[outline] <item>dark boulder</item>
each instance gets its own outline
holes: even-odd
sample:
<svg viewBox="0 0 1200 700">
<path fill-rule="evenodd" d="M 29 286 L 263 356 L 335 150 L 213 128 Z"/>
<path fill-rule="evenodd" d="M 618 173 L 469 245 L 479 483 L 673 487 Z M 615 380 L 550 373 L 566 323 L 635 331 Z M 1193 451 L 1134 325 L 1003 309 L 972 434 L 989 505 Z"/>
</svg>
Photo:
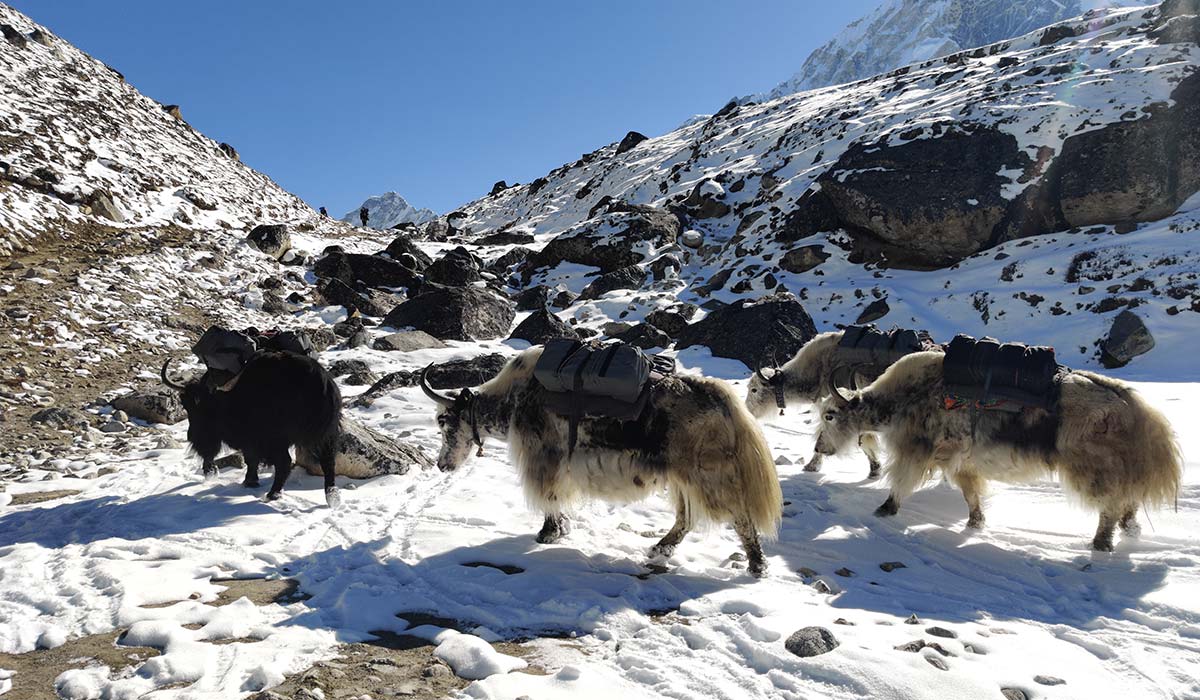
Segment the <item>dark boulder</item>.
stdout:
<svg viewBox="0 0 1200 700">
<path fill-rule="evenodd" d="M 518 232 L 502 231 L 481 237 L 475 240 L 475 244 L 483 246 L 518 245 L 524 245 L 534 243 L 536 238 L 532 235 Z"/>
<path fill-rule="evenodd" d="M 509 188 L 508 184 L 503 180 L 495 182 L 491 189 L 488 196 L 493 197 Z"/>
<path fill-rule="evenodd" d="M 557 316 L 543 308 L 533 313 L 518 325 L 509 339 L 525 340 L 533 345 L 540 345 L 557 338 L 565 338 L 578 339 L 579 337 L 575 330 Z"/>
<path fill-rule="evenodd" d="M 432 388 L 442 390 L 477 386 L 486 382 L 496 376 L 508 362 L 509 358 L 496 352 L 467 359 L 457 359 L 431 366 L 426 377 Z"/>
<path fill-rule="evenodd" d="M 830 254 L 825 252 L 823 245 L 808 245 L 791 249 L 780 259 L 779 266 L 786 271 L 799 274 L 806 272 L 816 267 L 829 258 Z"/>
<path fill-rule="evenodd" d="M 778 294 L 753 301 L 743 300 L 714 309 L 706 317 L 684 329 L 676 343 L 679 350 L 695 345 L 707 346 L 714 356 L 740 360 L 749 367 L 755 368 L 776 360 L 782 362 L 791 357 L 816 334 L 814 323 L 799 301 L 790 293 Z"/>
<path fill-rule="evenodd" d="M 121 210 L 116 206 L 112 197 L 106 190 L 98 189 L 92 192 L 87 198 L 86 203 L 90 208 L 93 214 L 110 220 L 116 222 L 120 223 L 125 221 L 125 217 Z"/>
<path fill-rule="evenodd" d="M 642 349 L 661 348 L 665 349 L 671 345 L 672 337 L 650 323 L 640 323 L 614 337 L 618 340 L 638 347 Z"/>
<path fill-rule="evenodd" d="M 467 286 L 481 279 L 481 265 L 476 257 L 463 247 L 459 246 L 449 251 L 426 268 L 424 273 L 426 281 L 447 286 L 460 287 Z"/>
<path fill-rule="evenodd" d="M 662 281 L 668 277 L 668 271 L 672 271 L 677 275 L 682 268 L 682 264 L 678 257 L 672 254 L 664 254 L 651 262 L 648 266 L 652 274 L 655 281 Z"/>
<path fill-rule="evenodd" d="M 366 315 L 379 317 L 386 316 L 395 305 L 384 295 L 377 292 L 373 293 L 362 293 L 355 290 L 338 278 L 318 279 L 317 288 L 318 293 L 329 303 L 343 306 L 352 311 L 357 310 Z"/>
<path fill-rule="evenodd" d="M 162 105 L 163 111 L 173 118 L 179 121 L 184 121 L 182 115 L 180 106 L 176 104 L 171 104 L 169 105 Z"/>
<path fill-rule="evenodd" d="M 699 219 L 719 218 L 727 215 L 731 210 L 730 206 L 721 200 L 725 194 L 724 188 L 713 180 L 705 180 L 696 184 L 682 203 L 692 218 Z"/>
<path fill-rule="evenodd" d="M 406 474 L 413 466 L 423 469 L 431 467 L 433 461 L 414 443 L 397 441 L 354 420 L 343 415 L 335 465 L 336 474 L 351 478 L 370 478 L 387 474 Z M 296 464 L 311 474 L 320 475 L 319 460 L 302 449 L 297 449 Z"/>
<path fill-rule="evenodd" d="M 88 415 L 76 409 L 64 407 L 47 407 L 39 410 L 32 414 L 29 419 L 31 423 L 44 425 L 57 430 L 84 430 L 91 424 L 91 419 Z"/>
<path fill-rule="evenodd" d="M 648 137 L 636 131 L 629 131 L 620 142 L 616 150 L 617 155 L 622 154 L 632 149 L 643 141 L 647 140 Z"/>
<path fill-rule="evenodd" d="M 418 293 L 422 286 L 422 280 L 414 271 L 391 259 L 376 255 L 345 253 L 338 250 L 334 250 L 327 253 L 314 264 L 313 271 L 318 278 L 337 278 L 349 286 L 354 287 L 360 284 L 370 288 L 404 288 L 410 296 Z"/>
<path fill-rule="evenodd" d="M 446 348 L 446 344 L 426 332 L 418 330 L 402 331 L 378 338 L 374 341 L 373 348 L 382 351 L 390 351 L 409 352 L 424 349 Z"/>
<path fill-rule="evenodd" d="M 432 258 L 415 243 L 410 235 L 398 235 L 383 252 L 391 258 L 398 260 L 405 254 L 411 255 L 416 260 L 416 266 L 411 268 L 418 272 L 424 271 L 432 262 Z"/>
<path fill-rule="evenodd" d="M 696 314 L 697 307 L 690 304 L 682 304 L 672 309 L 660 309 L 647 314 L 646 321 L 671 337 L 676 339 L 683 332 L 691 318 Z"/>
<path fill-rule="evenodd" d="M 533 311 L 545 308 L 549 303 L 553 290 L 544 285 L 537 285 L 517 293 L 514 298 L 517 310 L 524 311 Z"/>
<path fill-rule="evenodd" d="M 584 288 L 578 298 L 583 300 L 596 299 L 611 291 L 625 289 L 639 289 L 645 279 L 646 271 L 636 265 L 631 265 L 612 272 L 602 274 L 596 278 Z"/>
<path fill-rule="evenodd" d="M 235 161 L 240 161 L 240 155 L 234 147 L 227 143 L 223 142 L 218 145 L 219 150 L 225 155 Z"/>
<path fill-rule="evenodd" d="M 484 290 L 471 287 L 446 287 L 427 285 L 430 289 L 396 307 L 383 321 L 387 325 L 396 328 L 410 327 L 427 332 L 437 338 L 463 341 L 492 339 L 507 336 L 516 314 L 510 302 Z"/>
<path fill-rule="evenodd" d="M 285 224 L 261 224 L 254 227 L 247 236 L 247 241 L 258 250 L 277 259 L 281 258 L 291 247 L 290 235 Z"/>
<path fill-rule="evenodd" d="M 27 37 L 9 24 L 0 24 L 0 32 L 6 40 L 18 48 L 25 48 L 28 43 Z"/>
<path fill-rule="evenodd" d="M 1155 340 L 1140 317 L 1132 311 L 1125 310 L 1116 316 L 1106 338 L 1101 341 L 1100 361 L 1105 368 L 1112 369 L 1125 366 L 1135 357 L 1146 353 L 1155 347 Z"/>
<path fill-rule="evenodd" d="M 579 228 L 560 235 L 552 240 L 542 250 L 529 257 L 529 269 L 548 268 L 567 262 L 599 268 L 603 274 L 643 261 L 645 255 L 633 249 L 646 242 L 656 247 L 668 244 L 675 240 L 681 231 L 679 218 L 667 210 L 650 206 L 621 204 L 610 207 L 608 212 L 586 222 Z"/>
<path fill-rule="evenodd" d="M 785 642 L 785 649 L 799 657 L 807 658 L 827 653 L 838 647 L 840 643 L 828 628 L 812 626 L 795 631 Z"/>
<path fill-rule="evenodd" d="M 885 298 L 873 301 L 862 311 L 856 320 L 856 324 L 864 324 L 873 322 L 885 316 L 890 312 L 890 308 Z"/>
<path fill-rule="evenodd" d="M 110 402 L 114 410 L 124 411 L 130 417 L 151 423 L 164 424 L 174 424 L 188 418 L 177 392 L 165 389 L 161 390 L 133 391 Z"/>
<path fill-rule="evenodd" d="M 554 308 L 565 309 L 575 302 L 578 296 L 567 290 L 561 290 L 550 299 L 550 306 Z"/>
<path fill-rule="evenodd" d="M 533 253 L 530 249 L 518 246 L 511 249 L 486 265 L 486 269 L 490 272 L 497 275 L 501 275 L 508 271 L 510 268 L 523 262 Z"/>
</svg>

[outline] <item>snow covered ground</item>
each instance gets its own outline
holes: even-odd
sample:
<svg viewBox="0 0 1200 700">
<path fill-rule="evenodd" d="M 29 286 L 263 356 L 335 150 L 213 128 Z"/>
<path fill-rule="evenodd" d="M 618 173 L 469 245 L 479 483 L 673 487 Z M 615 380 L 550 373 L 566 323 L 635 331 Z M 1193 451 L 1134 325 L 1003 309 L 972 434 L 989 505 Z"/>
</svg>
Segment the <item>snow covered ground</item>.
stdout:
<svg viewBox="0 0 1200 700">
<path fill-rule="evenodd" d="M 1200 688 L 1200 437 L 1191 432 L 1200 384 L 1138 384 L 1179 428 L 1188 464 L 1177 512 L 1152 513 L 1140 541 L 1122 540 L 1113 555 L 1088 549 L 1095 517 L 1068 503 L 1055 483 L 996 488 L 988 507 L 990 529 L 980 533 L 965 530 L 966 507 L 955 489 L 938 483 L 917 494 L 896 519 L 879 520 L 870 513 L 884 498 L 884 485 L 865 482 L 865 459 L 858 454 L 830 461 L 820 476 L 800 472 L 814 442 L 809 417 L 794 410 L 767 429 L 788 504 L 779 542 L 767 546 L 772 574 L 758 582 L 739 567 L 735 534 L 726 528 L 689 536 L 661 574 L 646 568 L 646 550 L 673 520 L 670 506 L 661 498 L 627 506 L 590 505 L 579 510 L 575 530 L 558 546 L 538 546 L 533 538 L 542 516 L 527 510 L 503 445 L 495 443 L 457 473 L 428 472 L 343 483 L 345 505 L 335 512 L 325 508 L 318 478 L 298 475 L 280 502 L 264 504 L 231 473 L 205 483 L 184 451 L 135 445 L 132 454 L 93 454 L 72 470 L 116 469 L 96 479 L 69 481 L 80 494 L 44 504 L 7 508 L 0 518 L 0 652 L 18 652 L 60 644 L 69 637 L 129 626 L 124 643 L 161 647 L 164 653 L 123 678 L 102 667 L 66 673 L 58 681 L 67 697 L 133 698 L 167 684 L 154 698 L 226 698 L 267 687 L 331 654 L 338 643 L 368 639 L 373 631 L 406 629 L 397 613 L 420 611 L 468 623 L 468 635 L 426 627 L 408 632 L 438 640 L 438 652 L 467 677 L 486 675 L 464 691 L 477 698 L 564 697 L 785 698 L 824 697 L 998 698 L 1002 687 L 1022 688 L 1032 697 L 1196 697 Z M 438 448 L 431 404 L 414 388 L 378 401 L 364 415 L 369 422 L 432 453 Z M 285 605 L 212 607 L 221 577 L 294 577 L 311 599 Z M 335 352 L 329 358 L 364 356 L 383 369 L 411 368 L 480 350 L 514 352 L 507 344 L 481 344 L 381 357 L 366 349 Z M 829 654 L 802 660 L 784 650 L 787 635 L 810 624 L 830 628 L 842 644 Z M 550 676 L 506 672 L 520 663 L 474 641 L 536 636 L 534 656 Z M 700 351 L 680 355 L 687 370 L 741 378 L 745 370 Z M 939 643 L 951 656 L 894 649 L 917 639 Z M 9 485 L 8 495 L 65 486 L 58 479 Z M 955 632 L 957 639 L 938 638 L 925 631 L 934 625 Z M 886 573 L 878 565 L 896 560 L 906 566 Z M 1061 678 L 1063 685 L 1040 685 L 1037 676 Z M 519 567 L 511 574 L 473 562 Z"/>
</svg>

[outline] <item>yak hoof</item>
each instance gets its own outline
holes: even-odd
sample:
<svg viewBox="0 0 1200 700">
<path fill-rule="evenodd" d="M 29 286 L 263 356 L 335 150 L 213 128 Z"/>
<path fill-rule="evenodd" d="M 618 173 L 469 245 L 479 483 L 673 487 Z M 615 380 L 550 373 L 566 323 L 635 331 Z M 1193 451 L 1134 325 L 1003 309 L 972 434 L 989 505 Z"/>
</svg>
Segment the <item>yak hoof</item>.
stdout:
<svg viewBox="0 0 1200 700">
<path fill-rule="evenodd" d="M 874 511 L 874 514 L 879 517 L 887 517 L 896 515 L 898 512 L 898 505 L 893 497 L 890 497 Z"/>
<path fill-rule="evenodd" d="M 867 478 L 869 480 L 876 480 L 880 478 L 881 472 L 881 467 L 875 463 L 870 466 L 869 472 Z"/>
<path fill-rule="evenodd" d="M 325 495 L 327 504 L 332 510 L 340 507 L 342 501 L 341 500 L 340 491 L 335 487 L 325 490 Z"/>
<path fill-rule="evenodd" d="M 985 525 L 985 520 L 981 516 L 980 518 L 970 517 L 967 522 L 966 527 L 970 529 L 980 530 L 984 529 Z"/>
<path fill-rule="evenodd" d="M 1095 539 L 1092 544 L 1092 550 L 1100 552 L 1113 552 L 1115 548 L 1111 537 L 1106 539 Z"/>
<path fill-rule="evenodd" d="M 803 467 L 803 472 L 816 473 L 821 471 L 821 460 L 815 456 Z"/>
<path fill-rule="evenodd" d="M 203 470 L 203 477 L 206 481 L 210 481 L 214 480 L 218 477 L 219 473 L 218 469 L 215 467 L 205 467 Z"/>
<path fill-rule="evenodd" d="M 676 547 L 675 545 L 669 545 L 657 544 L 652 546 L 649 552 L 651 558 L 655 559 L 660 558 L 668 559 L 674 554 Z"/>
<path fill-rule="evenodd" d="M 757 579 L 761 579 L 766 577 L 768 572 L 768 566 L 765 560 L 755 560 L 750 562 L 748 567 L 749 573 Z"/>
<path fill-rule="evenodd" d="M 250 479 L 246 478 L 248 479 L 244 479 L 241 485 L 248 488 L 256 488 L 261 486 L 259 479 Z"/>
<path fill-rule="evenodd" d="M 281 491 L 270 491 L 263 496 L 263 501 L 268 502 L 275 501 L 281 498 Z"/>
</svg>

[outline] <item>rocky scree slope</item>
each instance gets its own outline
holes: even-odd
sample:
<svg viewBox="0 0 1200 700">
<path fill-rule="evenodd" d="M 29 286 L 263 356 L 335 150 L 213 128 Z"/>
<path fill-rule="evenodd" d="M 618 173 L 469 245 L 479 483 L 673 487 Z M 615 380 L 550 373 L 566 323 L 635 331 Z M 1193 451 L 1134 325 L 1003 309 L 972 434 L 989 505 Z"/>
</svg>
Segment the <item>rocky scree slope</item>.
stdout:
<svg viewBox="0 0 1200 700">
<path fill-rule="evenodd" d="M 0 255 L 27 248 L 41 234 L 67 235 L 81 227 L 98 225 L 111 228 L 172 225 L 187 229 L 241 228 L 265 221 L 293 221 L 314 216 L 308 206 L 264 176 L 241 163 L 234 147 L 208 139 L 187 124 L 179 106 L 161 104 L 139 93 L 116 71 L 84 53 L 6 5 L 0 4 L 0 199 Z"/>
<path fill-rule="evenodd" d="M 745 105 L 730 104 L 709 119 L 652 139 L 629 138 L 592 152 L 527 184 L 498 191 L 426 226 L 427 236 L 489 244 L 479 251 L 491 264 L 506 263 L 516 289 L 536 289 L 573 323 L 600 330 L 614 319 L 632 324 L 680 302 L 711 306 L 791 291 L 823 328 L 860 319 L 924 327 L 943 333 L 976 332 L 1082 348 L 1072 364 L 1099 364 L 1099 345 L 1116 314 L 1135 306 L 1158 333 L 1195 339 L 1197 249 L 1192 196 L 1199 188 L 1200 122 L 1200 10 L 1194 0 L 1169 0 L 1160 6 L 1093 13 L 1014 39 L 905 67 L 856 83 Z M 1090 280 L 1068 273 L 1089 259 Z M 1048 263 L 1034 283 L 1025 264 Z M 1036 322 L 1054 316 L 1054 329 Z"/>
</svg>

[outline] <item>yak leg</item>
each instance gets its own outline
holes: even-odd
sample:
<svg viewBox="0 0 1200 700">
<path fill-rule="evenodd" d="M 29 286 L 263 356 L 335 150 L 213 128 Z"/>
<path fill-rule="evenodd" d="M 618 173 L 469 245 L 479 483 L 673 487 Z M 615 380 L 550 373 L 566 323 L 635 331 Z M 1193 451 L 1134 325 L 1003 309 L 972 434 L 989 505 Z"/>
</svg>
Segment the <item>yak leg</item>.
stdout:
<svg viewBox="0 0 1200 700">
<path fill-rule="evenodd" d="M 1140 537 L 1141 529 L 1137 519 L 1138 505 L 1133 505 L 1126 509 L 1122 515 L 1119 522 L 1119 526 L 1125 536 L 1132 537 Z"/>
<path fill-rule="evenodd" d="M 214 480 L 218 477 L 219 471 L 213 460 L 205 458 L 203 462 L 202 472 L 205 480 L 208 481 Z"/>
<path fill-rule="evenodd" d="M 335 484 L 335 470 L 337 450 L 333 445 L 326 445 L 320 451 L 320 460 L 324 481 L 324 489 L 327 505 L 331 508 L 338 508 L 341 503 L 340 493 Z"/>
<path fill-rule="evenodd" d="M 889 496 L 883 504 L 882 504 L 874 511 L 874 515 L 881 517 L 893 516 L 897 514 L 899 509 L 899 502 L 895 495 L 896 494 L 889 494 Z"/>
<path fill-rule="evenodd" d="M 734 528 L 741 541 L 748 560 L 748 568 L 750 573 L 757 578 L 763 578 L 767 572 L 767 563 L 760 544 L 757 531 L 753 524 L 746 518 L 737 518 L 734 522 Z"/>
<path fill-rule="evenodd" d="M 258 469 L 261 459 L 257 453 L 251 450 L 242 449 L 242 455 L 247 467 L 242 486 L 249 488 L 255 488 L 260 486 Z"/>
<path fill-rule="evenodd" d="M 1117 524 L 1118 519 L 1113 513 L 1106 511 L 1102 511 L 1100 515 L 1098 527 L 1092 543 L 1092 548 L 1096 551 L 1110 552 L 1114 551 L 1114 530 Z"/>
<path fill-rule="evenodd" d="M 676 547 L 690 531 L 692 527 L 687 500 L 683 494 L 675 492 L 676 519 L 673 527 L 658 543 L 651 548 L 650 553 L 651 557 L 661 557 L 668 558 L 673 555 Z"/>
<path fill-rule="evenodd" d="M 263 500 L 272 501 L 278 499 L 292 469 L 293 463 L 287 448 L 283 448 L 282 450 L 278 451 L 272 459 L 274 467 L 274 477 L 272 485 L 270 489 Z"/>
<path fill-rule="evenodd" d="M 566 515 L 559 513 L 546 513 L 544 523 L 537 536 L 536 541 L 541 544 L 552 544 L 557 542 L 570 532 L 570 522 Z"/>
<path fill-rule="evenodd" d="M 803 467 L 803 472 L 820 472 L 824 455 L 815 451 L 809 462 Z"/>
<path fill-rule="evenodd" d="M 869 472 L 867 478 L 871 480 L 879 478 L 881 470 L 881 466 L 878 459 L 879 445 L 877 437 L 874 433 L 864 433 L 859 436 L 859 445 L 868 458 L 869 464 Z"/>
<path fill-rule="evenodd" d="M 895 446 L 895 452 L 889 455 L 889 463 L 887 474 L 891 487 L 888 499 L 876 509 L 875 515 L 881 517 L 893 516 L 898 513 L 900 502 L 914 492 L 926 479 L 934 455 L 933 446 L 916 440 Z"/>
<path fill-rule="evenodd" d="M 982 509 L 981 498 L 983 491 L 983 478 L 974 472 L 964 471 L 958 471 L 952 476 L 952 480 L 961 490 L 969 509 L 969 515 L 967 523 L 967 528 L 982 529 L 985 524 L 985 517 Z"/>
</svg>

